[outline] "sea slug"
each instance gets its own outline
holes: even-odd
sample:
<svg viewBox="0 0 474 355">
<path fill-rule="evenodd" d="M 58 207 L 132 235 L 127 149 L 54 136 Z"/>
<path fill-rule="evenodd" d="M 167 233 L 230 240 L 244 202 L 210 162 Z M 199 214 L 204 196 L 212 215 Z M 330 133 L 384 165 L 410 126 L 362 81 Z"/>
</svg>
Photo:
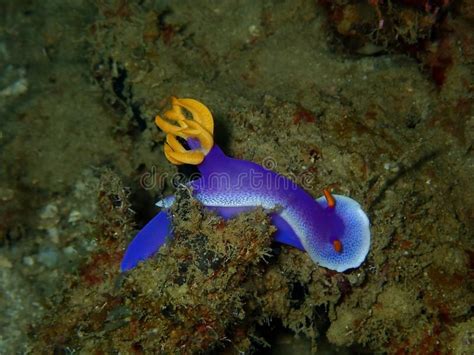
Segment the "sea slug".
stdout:
<svg viewBox="0 0 474 355">
<path fill-rule="evenodd" d="M 274 237 L 277 242 L 287 244 L 307 252 L 314 262 L 324 267 L 340 272 L 360 266 L 367 256 L 370 246 L 370 224 L 368 218 L 358 203 L 349 197 L 331 194 L 328 190 L 324 190 L 324 196 L 316 200 L 294 182 L 253 162 L 228 157 L 213 141 L 214 125 L 212 114 L 206 106 L 193 99 L 180 99 L 172 97 L 172 109 L 164 113 L 164 118 L 157 116 L 154 122 L 167 134 L 164 152 L 168 160 L 174 164 L 194 164 L 199 169 L 201 177 L 189 183 L 193 196 L 205 206 L 226 219 L 259 206 L 267 210 L 277 230 Z M 175 199 L 171 196 L 156 203 L 163 209 L 137 234 L 128 247 L 121 265 L 121 270 L 126 271 L 155 254 L 170 234 L 172 220 L 167 211 Z M 187 142 L 187 148 L 181 143 Z"/>
</svg>

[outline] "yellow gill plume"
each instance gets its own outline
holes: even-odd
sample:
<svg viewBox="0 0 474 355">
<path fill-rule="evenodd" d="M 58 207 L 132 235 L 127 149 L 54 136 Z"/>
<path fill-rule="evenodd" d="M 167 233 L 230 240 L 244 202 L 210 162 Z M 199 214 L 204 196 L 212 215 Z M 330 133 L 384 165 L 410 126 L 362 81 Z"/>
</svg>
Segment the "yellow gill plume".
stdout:
<svg viewBox="0 0 474 355">
<path fill-rule="evenodd" d="M 158 115 L 155 118 L 156 125 L 167 134 L 164 149 L 165 156 L 171 163 L 176 165 L 185 164 L 197 165 L 201 163 L 214 144 L 213 137 L 214 124 L 212 114 L 206 106 L 198 101 L 193 99 L 179 99 L 173 96 L 171 99 L 172 108 L 164 113 L 163 118 Z M 200 149 L 186 150 L 182 144 L 178 141 L 177 136 L 184 139 L 193 138 L 198 140 L 200 144 Z M 183 109 L 189 112 L 193 119 L 186 118 L 183 112 Z"/>
</svg>

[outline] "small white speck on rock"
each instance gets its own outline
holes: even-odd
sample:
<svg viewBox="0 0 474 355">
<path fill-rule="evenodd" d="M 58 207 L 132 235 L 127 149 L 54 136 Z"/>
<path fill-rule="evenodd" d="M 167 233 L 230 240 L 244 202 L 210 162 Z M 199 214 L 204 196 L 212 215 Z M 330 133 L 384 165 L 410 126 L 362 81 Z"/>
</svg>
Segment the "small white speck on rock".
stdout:
<svg viewBox="0 0 474 355">
<path fill-rule="evenodd" d="M 81 220 L 82 216 L 80 212 L 78 210 L 75 210 L 71 211 L 68 218 L 68 222 L 73 224 L 80 220 Z"/>
<path fill-rule="evenodd" d="M 23 257 L 23 264 L 27 265 L 25 266 L 30 266 L 30 267 L 34 265 L 35 263 L 34 258 L 31 256 L 25 256 L 27 257 Z"/>
<path fill-rule="evenodd" d="M 58 208 L 54 203 L 53 205 L 52 203 L 47 205 L 41 210 L 40 214 L 40 218 L 43 219 L 47 219 L 56 217 L 58 213 Z"/>
</svg>

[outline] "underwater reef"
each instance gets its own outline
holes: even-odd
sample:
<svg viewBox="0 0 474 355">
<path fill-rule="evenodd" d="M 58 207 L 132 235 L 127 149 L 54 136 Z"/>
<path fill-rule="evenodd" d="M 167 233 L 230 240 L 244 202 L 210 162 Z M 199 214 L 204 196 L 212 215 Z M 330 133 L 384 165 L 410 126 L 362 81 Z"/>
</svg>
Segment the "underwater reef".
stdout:
<svg viewBox="0 0 474 355">
<path fill-rule="evenodd" d="M 328 353 L 471 354 L 474 348 L 474 232 L 473 146 L 474 128 L 474 66 L 473 7 L 470 1 L 244 1 L 240 2 L 104 0 L 97 3 L 55 0 L 46 2 L 14 1 L 0 3 L 0 155 L 0 353 L 126 353 Z M 339 273 L 316 264 L 306 252 L 274 241 L 277 230 L 267 209 L 257 208 L 226 220 L 200 203 L 187 184 L 197 171 L 192 166 L 170 164 L 163 153 L 167 137 L 154 123 L 154 117 L 165 112 L 171 97 L 192 97 L 208 106 L 214 117 L 214 141 L 230 157 L 253 162 L 293 180 L 315 199 L 325 190 L 356 199 L 370 220 L 371 243 L 369 253 L 360 266 Z M 177 197 L 170 209 L 173 236 L 153 256 L 124 273 L 120 267 L 128 244 L 161 209 L 154 204 L 170 194 Z"/>
</svg>

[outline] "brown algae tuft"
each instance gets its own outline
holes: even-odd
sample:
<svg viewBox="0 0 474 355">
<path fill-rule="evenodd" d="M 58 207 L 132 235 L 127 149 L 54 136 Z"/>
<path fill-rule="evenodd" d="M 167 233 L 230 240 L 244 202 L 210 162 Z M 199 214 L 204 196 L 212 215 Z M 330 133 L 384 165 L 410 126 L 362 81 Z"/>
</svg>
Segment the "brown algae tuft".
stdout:
<svg viewBox="0 0 474 355">
<path fill-rule="evenodd" d="M 48 320 L 38 328 L 39 334 L 34 349 L 80 349 L 84 351 L 101 349 L 128 352 L 135 350 L 172 352 L 178 349 L 187 352 L 203 351 L 232 344 L 237 350 L 244 351 L 250 347 L 246 323 L 249 319 L 250 303 L 257 304 L 254 281 L 258 281 L 270 255 L 271 238 L 274 228 L 263 210 L 241 215 L 237 219 L 225 222 L 217 216 L 207 212 L 194 200 L 190 199 L 185 189 L 178 196 L 176 206 L 172 211 L 176 221 L 173 239 L 162 248 L 156 257 L 142 264 L 124 276 L 119 273 L 118 263 L 121 256 L 121 245 L 131 231 L 130 211 L 126 192 L 115 175 L 108 171 L 103 177 L 98 195 L 101 213 L 96 223 L 99 249 L 81 269 L 79 275 L 71 280 L 70 290 Z"/>
</svg>

